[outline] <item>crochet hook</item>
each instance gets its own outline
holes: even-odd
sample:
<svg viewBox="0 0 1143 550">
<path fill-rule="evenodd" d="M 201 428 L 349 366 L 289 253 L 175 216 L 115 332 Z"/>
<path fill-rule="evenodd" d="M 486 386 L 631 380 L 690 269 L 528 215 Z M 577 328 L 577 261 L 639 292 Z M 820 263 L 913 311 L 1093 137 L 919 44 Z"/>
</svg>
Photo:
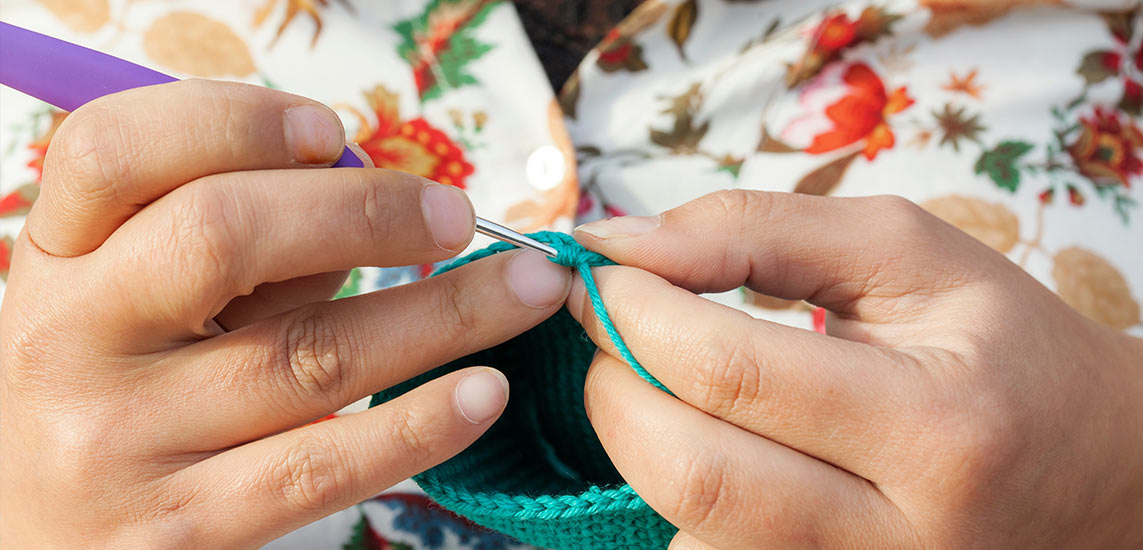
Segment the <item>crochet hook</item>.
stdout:
<svg viewBox="0 0 1143 550">
<path fill-rule="evenodd" d="M 0 21 L 0 83 L 70 112 L 96 98 L 132 88 L 174 82 L 176 78 L 107 54 L 6 23 Z M 558 254 L 554 248 L 499 224 L 477 217 L 475 230 L 485 235 L 518 246 L 532 249 L 554 258 Z M 363 161 L 347 147 L 333 167 L 364 167 Z"/>
</svg>

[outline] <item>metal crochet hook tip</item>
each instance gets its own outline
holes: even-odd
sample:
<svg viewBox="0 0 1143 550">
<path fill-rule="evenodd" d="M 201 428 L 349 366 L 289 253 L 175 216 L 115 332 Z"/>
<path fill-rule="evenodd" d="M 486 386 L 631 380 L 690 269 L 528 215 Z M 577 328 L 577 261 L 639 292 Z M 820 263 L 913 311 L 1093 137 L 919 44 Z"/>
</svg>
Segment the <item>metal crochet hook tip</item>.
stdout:
<svg viewBox="0 0 1143 550">
<path fill-rule="evenodd" d="M 553 247 L 498 224 L 479 217 L 476 217 L 476 231 L 484 235 L 518 246 L 534 250 L 553 258 L 557 257 L 558 253 Z"/>
</svg>

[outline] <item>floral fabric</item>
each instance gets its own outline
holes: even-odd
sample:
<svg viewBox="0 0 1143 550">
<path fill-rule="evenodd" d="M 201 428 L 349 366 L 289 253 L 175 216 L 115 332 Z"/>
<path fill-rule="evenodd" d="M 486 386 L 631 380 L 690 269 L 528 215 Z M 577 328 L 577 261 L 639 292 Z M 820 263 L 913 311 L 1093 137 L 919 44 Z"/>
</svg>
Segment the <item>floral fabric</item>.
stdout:
<svg viewBox="0 0 1143 550">
<path fill-rule="evenodd" d="M 647 0 L 601 40 L 556 97 L 511 4 L 489 0 L 247 0 L 236 2 L 89 0 L 0 0 L 3 20 L 96 48 L 183 77 L 226 78 L 280 88 L 330 104 L 342 114 L 348 131 L 379 166 L 404 170 L 466 189 L 480 214 L 521 230 L 570 229 L 575 221 L 611 215 L 655 213 L 717 189 L 743 188 L 839 195 L 897 194 L 906 197 L 1011 258 L 1085 315 L 1114 328 L 1142 336 L 1143 266 L 1143 12 L 1135 0 L 864 0 Z M 513 548 L 511 540 L 479 530 L 431 505 L 410 482 L 275 542 L 270 548 Z M 0 279 L 9 269 L 11 244 L 37 194 L 44 153 L 65 114 L 3 87 L 0 103 Z M 711 298 L 766 318 L 808 328 L 815 323 L 811 308 L 740 290 Z M 354 271 L 342 294 L 359 293 L 424 277 L 431 265 Z"/>
</svg>

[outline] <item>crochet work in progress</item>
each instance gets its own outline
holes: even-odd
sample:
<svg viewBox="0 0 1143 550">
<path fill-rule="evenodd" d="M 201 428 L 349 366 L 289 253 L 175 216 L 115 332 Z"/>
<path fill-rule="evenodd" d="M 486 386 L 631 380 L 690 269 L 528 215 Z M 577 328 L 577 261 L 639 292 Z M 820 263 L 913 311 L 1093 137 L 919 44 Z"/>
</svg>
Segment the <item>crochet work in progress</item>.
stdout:
<svg viewBox="0 0 1143 550">
<path fill-rule="evenodd" d="M 371 406 L 384 403 L 433 378 L 468 366 L 485 365 L 500 369 L 510 381 L 513 394 L 502 416 L 477 442 L 452 459 L 414 478 L 423 490 L 440 505 L 483 526 L 507 534 L 529 544 L 559 550 L 614 548 L 666 549 L 677 529 L 656 513 L 622 479 L 603 450 L 583 407 L 585 377 L 596 347 L 565 308 L 556 314 L 531 330 L 499 346 L 462 358 L 373 396 Z M 590 269 L 615 263 L 603 256 L 585 249 L 566 234 L 541 232 L 529 235 L 556 248 L 559 256 L 551 261 L 576 269 L 584 281 L 596 314 L 621 355 L 640 376 L 665 392 L 666 388 L 638 364 L 610 321 Z M 442 267 L 436 275 L 488 256 L 516 248 L 504 243 L 497 243 Z"/>
</svg>

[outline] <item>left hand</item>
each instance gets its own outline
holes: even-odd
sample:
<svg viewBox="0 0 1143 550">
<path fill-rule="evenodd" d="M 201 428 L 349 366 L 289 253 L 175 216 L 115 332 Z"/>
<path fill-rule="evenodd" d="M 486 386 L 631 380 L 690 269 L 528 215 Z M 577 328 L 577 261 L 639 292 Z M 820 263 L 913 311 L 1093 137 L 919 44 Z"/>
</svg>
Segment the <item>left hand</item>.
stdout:
<svg viewBox="0 0 1143 550">
<path fill-rule="evenodd" d="M 580 242 L 624 265 L 595 269 L 601 295 L 620 334 L 641 364 L 678 396 L 678 400 L 642 381 L 620 357 L 593 313 L 581 280 L 575 282 L 567 305 L 601 349 L 588 375 L 585 404 L 597 433 L 620 473 L 650 505 L 681 530 L 670 548 L 741 548 L 832 547 L 916 548 L 1141 547 L 1143 532 L 1143 342 L 1088 321 L 1003 256 L 901 198 L 835 198 L 756 192 L 719 192 L 653 218 L 623 218 L 586 225 L 575 233 Z M 766 295 L 810 302 L 828 309 L 827 336 L 760 320 L 692 294 L 732 290 L 743 285 Z"/>
</svg>

